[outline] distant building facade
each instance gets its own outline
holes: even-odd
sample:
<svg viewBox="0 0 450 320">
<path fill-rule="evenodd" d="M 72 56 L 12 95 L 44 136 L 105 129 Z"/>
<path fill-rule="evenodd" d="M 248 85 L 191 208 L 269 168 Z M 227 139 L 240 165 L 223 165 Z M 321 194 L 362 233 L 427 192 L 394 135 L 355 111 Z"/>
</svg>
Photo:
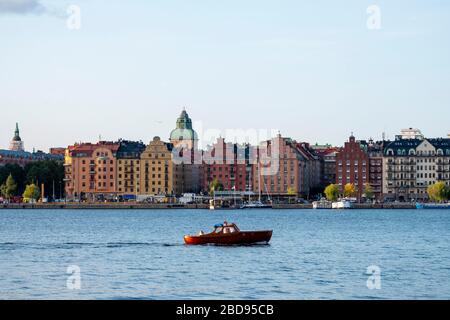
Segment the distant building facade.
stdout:
<svg viewBox="0 0 450 320">
<path fill-rule="evenodd" d="M 198 136 L 193 128 L 192 121 L 185 109 L 184 108 L 176 122 L 176 128 L 170 133 L 170 142 L 173 146 L 173 158 L 174 166 L 173 168 L 175 177 L 178 182 L 174 192 L 178 195 L 185 193 L 199 193 L 201 188 L 201 154 L 198 149 Z"/>
<path fill-rule="evenodd" d="M 117 152 L 120 146 L 119 142 L 108 142 L 102 141 L 96 144 L 86 143 L 69 146 L 66 151 L 65 164 L 65 190 L 68 199 L 94 201 L 113 198 L 117 196 L 117 191 L 116 187 L 117 179 L 117 157 Z"/>
<path fill-rule="evenodd" d="M 260 192 L 269 196 L 274 197 L 298 196 L 308 198 L 311 194 L 312 189 L 320 186 L 320 160 L 312 153 L 307 144 L 300 144 L 289 138 L 285 138 L 278 134 L 275 138 L 264 142 L 258 147 L 258 163 L 253 166 L 253 186 L 254 192 Z"/>
<path fill-rule="evenodd" d="M 140 178 L 139 195 L 144 196 L 173 195 L 176 191 L 174 188 L 179 184 L 175 181 L 174 170 L 174 165 L 172 159 L 173 144 L 164 142 L 159 137 L 155 137 L 141 154 L 140 163 Z"/>
<path fill-rule="evenodd" d="M 361 200 L 364 190 L 365 183 L 369 183 L 369 157 L 365 148 L 365 143 L 358 142 L 352 134 L 349 139 L 337 154 L 336 157 L 337 168 L 336 174 L 337 178 L 336 183 L 340 188 L 342 194 L 344 191 L 345 184 L 353 184 L 356 189 L 356 196 Z"/>
<path fill-rule="evenodd" d="M 240 192 L 250 191 L 252 187 L 251 174 L 253 167 L 250 157 L 251 152 L 255 150 L 248 145 L 242 145 L 231 143 L 226 143 L 223 138 L 219 138 L 216 143 L 212 145 L 209 149 L 203 152 L 202 162 L 203 160 L 201 177 L 202 179 L 202 191 L 208 194 L 212 181 L 217 180 L 223 187 L 224 191 L 242 191 Z"/>
<path fill-rule="evenodd" d="M 138 142 L 123 140 L 119 141 L 120 146 L 117 152 L 117 193 L 126 199 L 134 199 L 141 192 L 140 187 L 140 173 L 141 165 L 140 163 L 141 155 L 146 148 L 145 144 Z"/>
<path fill-rule="evenodd" d="M 66 148 L 50 148 L 49 152 L 51 155 L 55 155 L 64 157 L 65 155 Z"/>
<path fill-rule="evenodd" d="M 336 155 L 339 150 L 339 147 L 334 147 L 330 145 L 324 145 L 322 146 L 317 144 L 312 146 L 313 149 L 319 158 L 321 166 L 321 187 L 324 188 L 329 185 L 336 183 Z"/>
<path fill-rule="evenodd" d="M 397 136 L 395 141 L 386 144 L 384 148 L 383 167 L 384 174 L 383 195 L 386 200 L 409 201 L 423 201 L 428 199 L 427 188 L 430 185 L 442 180 L 448 187 L 450 184 L 450 138 L 439 138 L 429 139 L 417 135 L 413 138 L 402 136 Z"/>
</svg>

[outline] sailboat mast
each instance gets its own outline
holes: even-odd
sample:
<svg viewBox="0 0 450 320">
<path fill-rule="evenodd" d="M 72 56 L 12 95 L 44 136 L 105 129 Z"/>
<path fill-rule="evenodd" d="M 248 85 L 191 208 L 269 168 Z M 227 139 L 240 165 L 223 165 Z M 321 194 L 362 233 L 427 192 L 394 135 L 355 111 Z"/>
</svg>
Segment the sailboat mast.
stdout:
<svg viewBox="0 0 450 320">
<path fill-rule="evenodd" d="M 261 202 L 261 165 L 259 160 L 258 163 L 258 175 L 259 191 L 259 202 Z"/>
</svg>

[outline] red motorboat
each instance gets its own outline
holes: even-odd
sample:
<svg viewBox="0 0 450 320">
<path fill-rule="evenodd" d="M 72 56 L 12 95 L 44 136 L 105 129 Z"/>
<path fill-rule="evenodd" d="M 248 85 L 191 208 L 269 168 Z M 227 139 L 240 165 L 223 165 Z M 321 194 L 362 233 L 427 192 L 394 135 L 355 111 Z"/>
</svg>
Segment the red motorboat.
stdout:
<svg viewBox="0 0 450 320">
<path fill-rule="evenodd" d="M 202 231 L 198 236 L 185 236 L 184 240 L 187 245 L 203 245 L 207 244 L 224 245 L 232 245 L 255 244 L 260 243 L 267 244 L 270 242 L 273 232 L 272 230 L 268 231 L 241 231 L 234 222 L 231 224 L 226 223 L 222 224 L 214 225 L 214 231 L 204 235 Z"/>
</svg>

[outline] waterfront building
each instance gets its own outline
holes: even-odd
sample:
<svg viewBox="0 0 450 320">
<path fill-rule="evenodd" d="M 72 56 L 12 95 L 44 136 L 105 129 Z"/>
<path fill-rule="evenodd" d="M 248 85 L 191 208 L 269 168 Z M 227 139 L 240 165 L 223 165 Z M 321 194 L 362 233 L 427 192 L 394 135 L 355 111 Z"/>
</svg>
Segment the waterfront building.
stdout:
<svg viewBox="0 0 450 320">
<path fill-rule="evenodd" d="M 315 195 L 321 191 L 322 173 L 322 167 L 321 163 L 320 158 L 310 146 L 310 144 L 305 142 L 297 143 L 296 146 L 297 150 L 305 161 L 305 178 L 303 181 L 303 190 L 307 190 L 305 196 Z"/>
<path fill-rule="evenodd" d="M 209 192 L 211 183 L 216 179 L 223 187 L 224 191 L 230 191 L 243 192 L 252 190 L 251 172 L 253 166 L 250 157 L 250 153 L 253 149 L 249 144 L 241 145 L 234 143 L 226 143 L 223 138 L 219 138 L 208 150 L 204 151 L 202 159 L 203 162 L 201 178 L 202 184 L 202 190 L 205 194 Z"/>
<path fill-rule="evenodd" d="M 16 123 L 16 127 L 12 141 L 11 139 L 9 150 L 12 151 L 19 152 L 23 152 L 25 151 L 24 147 L 24 143 L 21 138 L 20 135 L 19 127 L 18 123 Z"/>
<path fill-rule="evenodd" d="M 321 167 L 321 187 L 324 188 L 329 185 L 336 183 L 336 155 L 339 150 L 339 147 L 333 147 L 330 145 L 320 145 L 316 144 L 316 145 L 311 146 L 314 151 L 319 158 Z"/>
<path fill-rule="evenodd" d="M 279 198 L 293 196 L 309 198 L 313 189 L 319 187 L 320 179 L 320 162 L 317 156 L 314 155 L 307 144 L 298 143 L 290 138 L 285 138 L 278 134 L 275 138 L 261 143 L 257 150 L 258 158 L 258 164 L 253 166 L 253 188 L 255 193 L 261 191 L 261 193 L 272 198 Z"/>
<path fill-rule="evenodd" d="M 367 153 L 365 142 L 357 141 L 355 137 L 351 135 L 348 142 L 345 143 L 344 147 L 337 153 L 336 158 L 337 165 L 336 170 L 337 184 L 340 188 L 343 194 L 345 184 L 353 184 L 356 189 L 356 197 L 361 200 L 364 189 L 365 183 L 369 183 L 369 157 Z"/>
<path fill-rule="evenodd" d="M 117 167 L 116 158 L 117 152 L 120 146 L 119 142 L 109 142 L 101 141 L 96 144 L 86 143 L 77 144 L 67 147 L 65 161 L 65 189 L 68 200 L 75 200 L 98 201 L 114 199 L 117 195 L 116 187 L 117 177 Z"/>
<path fill-rule="evenodd" d="M 145 144 L 139 142 L 120 140 L 119 142 L 120 146 L 117 152 L 117 192 L 125 199 L 135 199 L 136 195 L 140 193 L 140 161 L 141 155 L 146 148 Z"/>
<path fill-rule="evenodd" d="M 383 167 L 384 174 L 383 185 L 383 195 L 386 200 L 409 201 L 423 201 L 428 199 L 427 187 L 439 181 L 444 181 L 448 187 L 450 184 L 450 138 L 440 138 L 428 139 L 421 136 L 416 136 L 416 138 L 406 138 L 401 136 L 397 136 L 395 141 L 386 144 L 384 148 Z"/>
<path fill-rule="evenodd" d="M 173 159 L 174 164 L 173 168 L 174 172 L 174 176 L 177 182 L 174 190 L 175 194 L 180 195 L 184 193 L 199 193 L 201 186 L 200 179 L 201 181 L 201 154 L 198 150 L 198 136 L 196 132 L 193 128 L 192 121 L 185 109 L 183 109 L 176 122 L 176 128 L 170 133 L 170 142 L 173 146 Z"/>
<path fill-rule="evenodd" d="M 140 196 L 173 195 L 175 192 L 174 187 L 178 186 L 178 181 L 175 180 L 174 171 L 174 165 L 172 159 L 173 144 L 164 142 L 159 137 L 155 137 L 141 154 L 140 163 L 140 172 L 139 195 Z"/>
<path fill-rule="evenodd" d="M 369 183 L 371 187 L 374 194 L 375 199 L 379 201 L 383 199 L 383 155 L 384 145 L 390 141 L 382 141 L 376 142 L 372 139 L 370 139 L 366 147 L 367 152 L 369 159 Z M 365 145 L 365 143 L 362 144 Z"/>
</svg>

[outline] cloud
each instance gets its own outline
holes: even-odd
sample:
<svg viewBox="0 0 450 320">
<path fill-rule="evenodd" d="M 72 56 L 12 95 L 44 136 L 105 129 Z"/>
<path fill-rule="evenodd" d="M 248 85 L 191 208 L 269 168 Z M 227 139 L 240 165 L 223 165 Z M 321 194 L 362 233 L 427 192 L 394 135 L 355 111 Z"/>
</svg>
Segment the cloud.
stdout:
<svg viewBox="0 0 450 320">
<path fill-rule="evenodd" d="M 42 13 L 46 11 L 46 7 L 41 4 L 40 0 L 0 0 L 0 14 L 20 14 L 18 15 L 27 14 L 38 14 Z"/>
</svg>

